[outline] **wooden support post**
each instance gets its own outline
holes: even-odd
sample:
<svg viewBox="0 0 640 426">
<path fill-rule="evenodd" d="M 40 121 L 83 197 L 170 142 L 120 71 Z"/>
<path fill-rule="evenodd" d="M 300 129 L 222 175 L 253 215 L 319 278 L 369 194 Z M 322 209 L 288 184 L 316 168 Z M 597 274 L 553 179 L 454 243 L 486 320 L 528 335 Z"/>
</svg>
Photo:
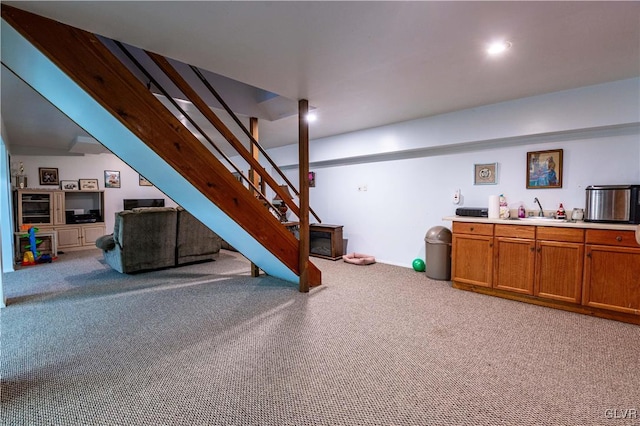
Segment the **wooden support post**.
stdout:
<svg viewBox="0 0 640 426">
<path fill-rule="evenodd" d="M 260 273 L 260 270 L 258 266 L 252 262 L 251 263 L 251 277 L 259 277 Z"/>
<path fill-rule="evenodd" d="M 251 134 L 255 141 L 258 141 L 259 132 L 258 129 L 258 118 L 254 117 L 250 117 L 249 126 L 249 130 Z M 249 173 L 249 178 L 255 187 L 260 187 L 261 178 L 258 170 L 253 169 L 255 168 L 250 168 Z M 259 159 L 259 150 L 257 146 L 251 140 L 250 150 L 251 156 L 258 161 Z M 258 195 L 254 190 L 254 196 Z"/>
<path fill-rule="evenodd" d="M 308 180 L 309 164 L 309 129 L 307 117 L 308 115 L 308 100 L 304 99 L 299 101 L 299 204 L 299 264 L 300 276 L 299 292 L 309 292 L 309 253 L 310 249 L 309 232 L 309 184 Z"/>
<path fill-rule="evenodd" d="M 250 117 L 249 125 L 249 129 L 251 134 L 257 142 L 258 140 L 258 118 L 254 117 Z M 253 167 L 250 167 L 249 172 L 249 178 L 253 184 L 257 187 L 259 183 L 260 179 L 259 174 Z M 251 156 L 257 160 L 258 160 L 259 156 L 259 151 L 256 146 L 253 142 L 251 142 L 250 149 Z M 260 270 L 258 266 L 251 261 L 251 277 L 258 277 L 260 274 Z M 255 197 L 256 196 L 259 195 L 254 192 L 256 191 L 250 189 Z"/>
</svg>

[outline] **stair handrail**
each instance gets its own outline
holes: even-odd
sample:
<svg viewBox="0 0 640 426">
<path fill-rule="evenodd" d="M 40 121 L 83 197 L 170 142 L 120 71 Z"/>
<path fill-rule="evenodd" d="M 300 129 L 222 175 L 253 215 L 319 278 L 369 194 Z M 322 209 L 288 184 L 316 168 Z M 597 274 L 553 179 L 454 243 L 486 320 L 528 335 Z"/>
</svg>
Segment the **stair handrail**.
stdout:
<svg viewBox="0 0 640 426">
<path fill-rule="evenodd" d="M 211 109 L 170 63 L 166 57 L 145 50 L 145 52 L 160 69 L 187 98 L 229 143 L 248 164 L 255 170 L 260 170 L 263 177 L 266 182 L 276 194 L 277 193 L 291 211 L 299 217 L 299 207 L 287 195 L 268 172 L 264 168 L 246 149 L 233 133 Z"/>
<path fill-rule="evenodd" d="M 129 59 L 145 76 L 172 104 L 194 127 L 209 143 L 233 168 L 251 187 L 259 196 L 263 201 L 267 203 L 273 210 L 277 211 L 277 209 L 267 198 L 265 194 L 257 187 L 255 185 L 242 171 L 217 145 L 195 121 L 173 98 L 164 88 L 146 69 L 131 53 L 120 41 L 112 40 Z"/>
<path fill-rule="evenodd" d="M 295 186 L 290 181 L 275 162 L 272 159 L 261 145 L 222 98 L 209 82 L 199 68 L 192 65 L 188 65 L 192 70 L 210 92 L 222 106 L 229 115 L 251 141 L 259 150 L 270 164 L 277 172 L 282 179 L 286 182 L 287 186 L 293 190 L 295 196 L 299 196 L 299 192 Z M 308 208 L 310 212 L 321 224 L 321 220 L 311 207 Z"/>
</svg>

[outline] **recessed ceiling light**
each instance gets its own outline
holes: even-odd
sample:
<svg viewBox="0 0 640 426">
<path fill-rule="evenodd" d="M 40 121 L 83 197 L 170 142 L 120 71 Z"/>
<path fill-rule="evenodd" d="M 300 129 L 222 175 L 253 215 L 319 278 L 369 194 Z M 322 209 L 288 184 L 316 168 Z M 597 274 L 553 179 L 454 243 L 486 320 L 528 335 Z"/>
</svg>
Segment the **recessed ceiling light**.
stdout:
<svg viewBox="0 0 640 426">
<path fill-rule="evenodd" d="M 504 40 L 500 41 L 498 41 L 491 43 L 487 49 L 487 53 L 490 55 L 498 55 L 504 52 L 509 49 L 512 45 L 512 43 L 508 41 Z"/>
</svg>

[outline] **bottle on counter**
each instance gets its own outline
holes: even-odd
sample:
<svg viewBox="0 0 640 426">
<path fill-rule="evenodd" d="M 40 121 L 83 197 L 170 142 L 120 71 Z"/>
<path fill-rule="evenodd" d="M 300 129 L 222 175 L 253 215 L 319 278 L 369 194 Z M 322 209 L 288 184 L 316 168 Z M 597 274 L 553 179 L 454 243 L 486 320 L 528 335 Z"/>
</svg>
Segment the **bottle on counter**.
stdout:
<svg viewBox="0 0 640 426">
<path fill-rule="evenodd" d="M 499 217 L 502 219 L 508 219 L 510 215 L 507 202 L 506 199 L 503 194 L 500 194 L 499 199 Z"/>
<path fill-rule="evenodd" d="M 556 218 L 559 219 L 566 219 L 566 213 L 562 203 L 560 203 L 559 207 L 556 213 Z"/>
<path fill-rule="evenodd" d="M 526 211 L 523 205 L 521 204 L 518 210 L 518 217 L 521 218 L 525 218 L 526 214 Z"/>
</svg>

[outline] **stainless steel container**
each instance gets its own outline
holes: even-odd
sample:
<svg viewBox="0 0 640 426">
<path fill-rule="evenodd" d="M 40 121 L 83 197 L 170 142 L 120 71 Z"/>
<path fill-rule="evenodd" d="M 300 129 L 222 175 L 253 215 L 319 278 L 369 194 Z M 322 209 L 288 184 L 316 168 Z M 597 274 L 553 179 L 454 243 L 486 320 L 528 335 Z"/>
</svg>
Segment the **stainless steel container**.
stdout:
<svg viewBox="0 0 640 426">
<path fill-rule="evenodd" d="M 640 207 L 638 204 L 640 200 L 638 196 L 640 185 L 595 185 L 586 187 L 586 202 L 584 220 L 594 222 L 621 223 L 640 223 Z"/>
</svg>

